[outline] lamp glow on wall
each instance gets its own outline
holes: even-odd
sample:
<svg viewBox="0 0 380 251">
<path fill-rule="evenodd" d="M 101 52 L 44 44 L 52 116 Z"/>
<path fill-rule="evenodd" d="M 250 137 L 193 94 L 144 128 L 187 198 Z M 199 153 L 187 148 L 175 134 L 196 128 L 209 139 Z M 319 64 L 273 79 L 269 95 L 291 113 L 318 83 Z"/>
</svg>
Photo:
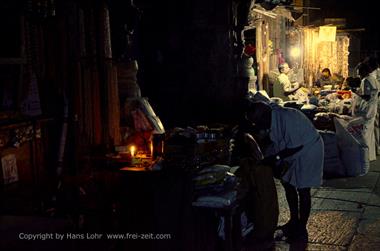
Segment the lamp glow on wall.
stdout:
<svg viewBox="0 0 380 251">
<path fill-rule="evenodd" d="M 293 58 L 299 58 L 301 54 L 301 51 L 299 47 L 291 47 L 290 50 L 290 56 Z"/>
<path fill-rule="evenodd" d="M 319 41 L 322 42 L 335 42 L 336 38 L 336 33 L 337 27 L 335 26 L 320 26 L 319 29 Z"/>
</svg>

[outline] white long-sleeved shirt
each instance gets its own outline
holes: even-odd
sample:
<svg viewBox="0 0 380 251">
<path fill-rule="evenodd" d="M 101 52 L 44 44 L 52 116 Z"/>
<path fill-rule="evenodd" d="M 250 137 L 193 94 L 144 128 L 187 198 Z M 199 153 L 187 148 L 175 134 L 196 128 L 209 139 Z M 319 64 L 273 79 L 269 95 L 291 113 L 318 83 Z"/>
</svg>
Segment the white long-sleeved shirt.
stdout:
<svg viewBox="0 0 380 251">
<path fill-rule="evenodd" d="M 370 75 L 372 77 L 375 79 L 376 79 L 377 83 L 377 89 L 380 90 L 380 68 L 377 68 L 377 69 L 371 72 Z"/>
<path fill-rule="evenodd" d="M 278 77 L 278 79 L 279 83 L 283 86 L 284 92 L 292 92 L 298 89 L 300 85 L 296 82 L 292 83 L 291 82 L 289 79 L 289 78 L 285 73 L 281 73 Z"/>
<path fill-rule="evenodd" d="M 323 142 L 319 134 L 309 119 L 300 111 L 295 109 L 277 106 L 279 105 L 271 105 L 272 111 L 272 119 L 270 131 L 270 136 L 272 143 L 265 151 L 265 156 L 270 156 L 276 154 L 281 151 L 288 148 L 293 148 L 303 146 L 301 150 L 293 155 L 283 159 L 289 164 L 289 169 L 282 178 L 282 180 L 298 188 L 315 187 L 319 187 L 322 182 L 322 178 L 324 154 L 324 147 Z"/>
</svg>

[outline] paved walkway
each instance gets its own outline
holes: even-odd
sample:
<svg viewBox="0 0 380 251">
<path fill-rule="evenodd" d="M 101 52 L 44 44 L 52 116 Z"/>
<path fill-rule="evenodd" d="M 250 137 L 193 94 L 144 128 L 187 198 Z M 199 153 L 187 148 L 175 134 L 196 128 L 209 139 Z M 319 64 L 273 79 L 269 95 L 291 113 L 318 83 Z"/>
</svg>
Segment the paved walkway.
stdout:
<svg viewBox="0 0 380 251">
<path fill-rule="evenodd" d="M 375 251 L 380 250 L 380 158 L 375 162 L 371 163 L 370 173 L 362 177 L 347 178 L 326 180 L 321 188 L 312 190 L 312 211 L 308 226 L 309 240 L 307 247 L 291 246 L 284 242 L 276 242 L 275 251 L 297 250 L 314 250 L 331 251 L 338 250 L 357 251 Z M 0 216 L 0 250 L 52 250 L 53 246 L 55 251 L 66 250 L 82 250 L 80 247 L 96 243 L 96 250 L 106 250 L 107 243 L 97 242 L 59 242 L 59 246 L 55 241 L 43 241 L 34 243 L 37 249 L 33 249 L 30 241 L 19 241 L 15 235 L 27 226 L 26 231 L 35 233 L 54 232 L 65 232 L 68 227 L 68 222 L 63 220 L 32 216 Z M 280 212 L 279 224 L 285 224 L 288 219 L 288 210 L 282 185 L 277 184 L 279 196 Z M 31 206 L 24 209 L 30 211 Z"/>
<path fill-rule="evenodd" d="M 325 251 L 342 250 L 354 251 L 359 250 L 363 251 L 372 250 L 370 251 L 380 250 L 380 159 L 371 163 L 371 167 L 369 172 L 366 176 L 359 177 L 325 180 L 321 188 L 312 190 L 312 210 L 308 226 L 309 236 L 309 241 L 306 250 L 321 250 Z M 288 209 L 283 188 L 280 184 L 277 184 L 279 195 L 280 213 L 279 224 L 285 224 L 288 220 Z M 277 242 L 275 249 L 276 251 L 295 250 L 304 250 L 305 248 L 296 247 L 292 247 L 284 242 Z"/>
</svg>

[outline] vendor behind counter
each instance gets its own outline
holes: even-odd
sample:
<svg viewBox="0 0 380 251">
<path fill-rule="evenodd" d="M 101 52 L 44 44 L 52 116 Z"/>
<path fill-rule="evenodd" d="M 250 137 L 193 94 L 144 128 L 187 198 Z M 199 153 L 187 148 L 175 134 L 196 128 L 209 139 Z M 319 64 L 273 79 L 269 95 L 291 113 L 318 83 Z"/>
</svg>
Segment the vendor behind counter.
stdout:
<svg viewBox="0 0 380 251">
<path fill-rule="evenodd" d="M 317 81 L 316 81 L 315 85 L 320 88 L 322 88 L 326 85 L 333 85 L 331 72 L 328 68 L 324 68 L 321 73 L 321 75 Z"/>
<path fill-rule="evenodd" d="M 321 73 L 320 76 L 315 83 L 315 86 L 319 88 L 326 89 L 341 89 L 344 79 L 342 76 L 336 73 L 332 74 L 329 68 L 324 68 Z"/>
</svg>

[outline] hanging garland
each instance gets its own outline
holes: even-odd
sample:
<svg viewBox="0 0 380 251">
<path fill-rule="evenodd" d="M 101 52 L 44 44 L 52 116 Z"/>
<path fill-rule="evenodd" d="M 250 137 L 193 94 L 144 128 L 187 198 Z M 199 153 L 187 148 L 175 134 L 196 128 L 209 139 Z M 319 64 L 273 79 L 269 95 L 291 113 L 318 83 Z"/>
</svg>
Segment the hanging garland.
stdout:
<svg viewBox="0 0 380 251">
<path fill-rule="evenodd" d="M 332 42 L 321 42 L 319 39 L 318 28 L 305 28 L 303 31 L 304 38 L 303 42 L 304 48 L 304 64 L 305 74 L 315 81 L 319 77 L 320 71 L 324 68 L 329 68 L 331 72 L 340 75 L 344 78 L 348 77 L 348 66 L 349 44 L 349 39 L 347 35 L 343 35 L 337 36 L 336 41 Z"/>
</svg>

